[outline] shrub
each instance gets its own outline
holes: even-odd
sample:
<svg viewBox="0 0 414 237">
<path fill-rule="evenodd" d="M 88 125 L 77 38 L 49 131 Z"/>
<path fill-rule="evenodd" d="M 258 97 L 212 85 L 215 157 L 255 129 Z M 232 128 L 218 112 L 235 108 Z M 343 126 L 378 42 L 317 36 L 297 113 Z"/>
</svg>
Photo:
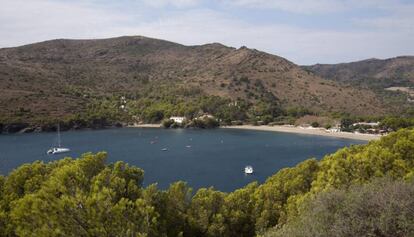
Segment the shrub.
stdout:
<svg viewBox="0 0 414 237">
<path fill-rule="evenodd" d="M 170 128 L 172 124 L 173 125 L 174 124 L 174 120 L 169 119 L 165 119 L 164 121 L 163 119 L 162 126 L 165 128 Z"/>
<path fill-rule="evenodd" d="M 321 125 L 317 122 L 315 121 L 311 123 L 311 126 L 315 128 L 319 127 Z"/>
<path fill-rule="evenodd" d="M 319 194 L 304 204 L 302 209 L 297 218 L 293 220 L 280 229 L 276 229 L 268 232 L 265 237 L 287 237 L 291 236 L 300 237 L 309 237 L 318 236 L 322 237 L 339 236 L 414 236 L 414 230 L 414 186 L 413 182 L 406 183 L 402 181 L 395 181 L 386 178 L 377 180 L 365 185 L 356 185 L 349 188 L 349 190 L 333 190 Z"/>
</svg>

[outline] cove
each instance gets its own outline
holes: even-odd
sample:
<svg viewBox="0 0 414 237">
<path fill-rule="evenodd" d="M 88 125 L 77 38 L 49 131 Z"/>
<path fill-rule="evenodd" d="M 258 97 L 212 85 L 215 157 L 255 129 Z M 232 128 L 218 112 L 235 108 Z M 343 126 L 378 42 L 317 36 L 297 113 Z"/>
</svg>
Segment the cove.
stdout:
<svg viewBox="0 0 414 237">
<path fill-rule="evenodd" d="M 67 156 L 75 158 L 86 152 L 93 152 L 106 151 L 108 155 L 108 163 L 120 160 L 141 168 L 145 171 L 144 185 L 155 183 L 162 189 L 167 188 L 171 183 L 181 180 L 186 182 L 195 189 L 212 186 L 218 190 L 228 192 L 240 188 L 253 181 L 261 183 L 282 168 L 292 167 L 304 160 L 314 157 L 318 159 L 343 147 L 358 144 L 364 144 L 364 141 L 327 137 L 286 133 L 229 129 L 213 129 L 209 130 L 193 129 L 124 128 L 123 128 L 117 129 L 72 131 L 61 133 L 63 145 L 70 148 L 72 152 L 61 155 L 47 155 L 45 151 L 56 143 L 56 133 L 44 133 L 0 135 L 0 174 L 6 175 L 15 168 L 25 163 L 41 160 L 46 162 L 59 159 Z M 243 171 L 246 165 L 254 166 L 254 175 L 245 175 Z"/>
</svg>

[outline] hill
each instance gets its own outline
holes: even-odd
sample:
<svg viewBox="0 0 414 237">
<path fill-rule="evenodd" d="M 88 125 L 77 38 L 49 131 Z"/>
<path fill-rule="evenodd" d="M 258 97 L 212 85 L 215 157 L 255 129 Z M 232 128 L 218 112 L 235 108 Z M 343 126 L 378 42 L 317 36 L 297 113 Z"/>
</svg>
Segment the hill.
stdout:
<svg viewBox="0 0 414 237">
<path fill-rule="evenodd" d="M 368 89 L 376 93 L 377 97 L 384 103 L 386 107 L 390 107 L 399 108 L 399 113 L 407 111 L 406 113 L 412 116 L 412 111 L 414 99 L 414 56 L 403 56 L 384 60 L 376 59 L 370 59 L 356 62 L 336 64 L 318 64 L 310 66 L 303 66 L 302 68 L 323 78 L 355 87 L 361 89 Z"/>
<path fill-rule="evenodd" d="M 137 36 L 94 40 L 54 40 L 13 48 L 0 49 L 0 108 L 3 124 L 12 122 L 33 123 L 50 120 L 62 120 L 83 114 L 96 114 L 103 109 L 109 114 L 119 103 L 119 97 L 126 97 L 128 101 L 128 116 L 148 120 L 143 111 L 150 105 L 163 101 L 158 107 L 175 106 L 182 101 L 188 107 L 188 101 L 194 101 L 202 97 L 222 98 L 221 105 L 232 103 L 239 104 L 238 109 L 248 113 L 240 118 L 258 117 L 265 113 L 257 112 L 265 109 L 271 117 L 276 117 L 283 111 L 293 108 L 319 114 L 344 113 L 359 115 L 382 115 L 392 110 L 385 107 L 375 93 L 367 89 L 355 88 L 324 79 L 305 70 L 284 58 L 244 47 L 237 49 L 216 43 L 197 46 L 186 46 L 166 41 Z M 183 114 L 175 107 L 167 113 L 164 108 L 156 120 L 172 113 Z M 211 112 L 199 106 L 194 106 L 194 110 L 204 110 L 201 112 Z M 155 110 L 147 113 L 158 113 L 160 109 Z M 109 101 L 104 106 L 102 101 Z"/>
<path fill-rule="evenodd" d="M 318 64 L 310 66 L 304 66 L 303 68 L 312 72 L 324 78 L 340 82 L 384 88 L 391 87 L 414 87 L 414 56 L 400 56 L 402 57 L 391 58 L 383 60 L 377 59 L 370 59 L 356 62 L 336 64 Z"/>
</svg>

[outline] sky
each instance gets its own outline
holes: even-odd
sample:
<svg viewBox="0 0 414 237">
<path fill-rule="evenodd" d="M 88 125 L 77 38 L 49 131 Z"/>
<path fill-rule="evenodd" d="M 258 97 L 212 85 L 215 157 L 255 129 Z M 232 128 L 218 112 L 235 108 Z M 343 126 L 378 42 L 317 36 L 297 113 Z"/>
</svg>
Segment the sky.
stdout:
<svg viewBox="0 0 414 237">
<path fill-rule="evenodd" d="M 370 58 L 386 58 L 404 55 L 414 55 L 414 0 L 209 0 L 52 0 L 0 0 L 0 48 L 11 47 L 58 38 L 85 39 L 117 37 L 127 35 L 139 35 L 167 40 L 186 45 L 196 45 L 217 42 L 234 47 L 246 46 L 284 57 L 298 64 L 305 65 L 320 63 L 335 63 L 355 61 Z"/>
</svg>

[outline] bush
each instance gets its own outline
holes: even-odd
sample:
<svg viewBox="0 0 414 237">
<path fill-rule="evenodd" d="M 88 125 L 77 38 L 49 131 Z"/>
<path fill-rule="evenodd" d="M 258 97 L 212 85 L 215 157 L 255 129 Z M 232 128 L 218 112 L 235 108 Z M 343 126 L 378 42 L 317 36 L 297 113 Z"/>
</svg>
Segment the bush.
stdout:
<svg viewBox="0 0 414 237">
<path fill-rule="evenodd" d="M 165 119 L 164 121 L 163 119 L 162 126 L 165 128 L 169 128 L 174 124 L 174 120 L 169 119 Z"/>
<path fill-rule="evenodd" d="M 190 127 L 201 128 L 215 128 L 219 126 L 220 124 L 216 119 L 212 118 L 205 118 L 203 119 L 194 119 L 192 123 L 189 125 Z"/>
<path fill-rule="evenodd" d="M 343 118 L 341 121 L 341 131 L 350 132 L 352 131 L 352 126 L 354 122 L 354 120 L 349 118 Z"/>
<path fill-rule="evenodd" d="M 264 236 L 269 237 L 287 237 L 291 236 L 298 237 L 309 237 L 318 236 L 322 237 L 341 236 L 414 236 L 414 191 L 414 182 L 406 183 L 402 181 L 394 181 L 386 178 L 377 180 L 365 185 L 358 185 L 350 187 L 349 190 L 333 190 L 328 192 L 320 193 L 303 205 L 304 206 L 298 217 L 290 222 L 280 229 L 270 231 Z"/>
<path fill-rule="evenodd" d="M 331 124 L 327 124 L 323 127 L 326 129 L 328 129 L 332 128 L 332 125 Z"/>
<path fill-rule="evenodd" d="M 315 121 L 316 122 L 312 122 L 311 125 L 312 127 L 316 128 L 320 126 L 320 124 L 319 123 Z"/>
</svg>

